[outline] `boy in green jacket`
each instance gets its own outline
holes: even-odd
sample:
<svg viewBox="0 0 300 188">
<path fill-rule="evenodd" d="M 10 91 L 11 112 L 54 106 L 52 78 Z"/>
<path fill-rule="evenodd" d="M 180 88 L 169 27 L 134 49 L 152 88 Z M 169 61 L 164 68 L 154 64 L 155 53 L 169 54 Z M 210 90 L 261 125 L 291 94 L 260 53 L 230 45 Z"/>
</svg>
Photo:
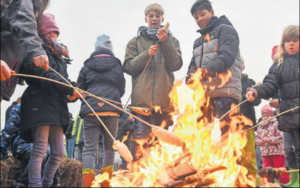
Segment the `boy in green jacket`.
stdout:
<svg viewBox="0 0 300 188">
<path fill-rule="evenodd" d="M 138 35 L 131 40 L 129 42 L 126 49 L 124 68 L 126 73 L 132 76 L 132 106 L 146 108 L 152 111 L 152 116 L 147 116 L 140 114 L 136 114 L 137 116 L 150 123 L 155 125 L 160 126 L 163 121 L 166 121 L 166 128 L 172 124 L 172 119 L 169 113 L 172 109 L 168 95 L 172 88 L 174 80 L 174 72 L 179 70 L 182 66 L 182 57 L 179 42 L 176 38 L 172 36 L 171 32 L 164 29 L 161 25 L 164 20 L 164 10 L 160 4 L 150 4 L 145 10 L 145 20 L 149 27 L 142 26 L 139 28 Z M 132 139 L 142 139 L 147 140 L 151 132 L 151 128 L 140 122 L 136 121 Z M 153 106 L 158 106 L 162 108 L 162 113 L 156 113 Z M 147 68 L 145 68 L 151 56 L 153 57 Z M 135 152 L 135 148 L 133 148 L 133 155 L 136 161 Z M 159 47 L 155 46 L 159 43 Z M 136 82 L 140 79 L 139 83 Z"/>
</svg>

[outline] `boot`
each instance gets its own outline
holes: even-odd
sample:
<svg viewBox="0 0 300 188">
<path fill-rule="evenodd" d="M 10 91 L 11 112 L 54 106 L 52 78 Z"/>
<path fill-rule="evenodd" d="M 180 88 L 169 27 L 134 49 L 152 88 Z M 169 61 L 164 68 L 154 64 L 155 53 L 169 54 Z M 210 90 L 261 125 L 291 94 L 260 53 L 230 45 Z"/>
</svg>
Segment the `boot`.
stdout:
<svg viewBox="0 0 300 188">
<path fill-rule="evenodd" d="M 95 178 L 95 171 L 96 170 L 92 169 L 86 168 L 88 169 L 83 169 L 82 174 L 82 180 L 81 187 L 91 187 L 92 185 L 92 183 Z"/>
<path fill-rule="evenodd" d="M 109 166 L 105 168 L 104 167 L 101 171 L 101 174 L 106 173 L 110 174 L 109 175 L 109 179 L 113 178 L 112 177 L 113 170 L 113 166 Z M 110 182 L 107 180 L 106 180 L 101 183 L 101 187 L 110 187 Z"/>
<path fill-rule="evenodd" d="M 295 180 L 294 184 L 289 187 L 295 187 L 299 188 L 299 172 L 295 172 L 290 174 L 296 174 L 294 176 Z"/>
</svg>

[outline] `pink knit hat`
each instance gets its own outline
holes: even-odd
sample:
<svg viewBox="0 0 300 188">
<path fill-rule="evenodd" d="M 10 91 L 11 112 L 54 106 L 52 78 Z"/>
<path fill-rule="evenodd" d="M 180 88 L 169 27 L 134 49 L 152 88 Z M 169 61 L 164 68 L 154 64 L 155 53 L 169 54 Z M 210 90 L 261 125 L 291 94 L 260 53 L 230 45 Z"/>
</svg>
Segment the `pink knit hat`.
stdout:
<svg viewBox="0 0 300 188">
<path fill-rule="evenodd" d="M 261 114 L 266 113 L 271 116 L 274 116 L 273 110 L 270 105 L 267 104 L 263 106 L 261 110 Z"/>
<path fill-rule="evenodd" d="M 43 36 L 48 33 L 52 31 L 55 32 L 57 32 L 59 36 L 59 32 L 60 33 L 58 26 L 57 28 L 57 24 L 56 24 L 54 15 L 47 13 L 43 13 L 40 18 L 39 23 L 39 35 L 42 36 Z"/>
</svg>

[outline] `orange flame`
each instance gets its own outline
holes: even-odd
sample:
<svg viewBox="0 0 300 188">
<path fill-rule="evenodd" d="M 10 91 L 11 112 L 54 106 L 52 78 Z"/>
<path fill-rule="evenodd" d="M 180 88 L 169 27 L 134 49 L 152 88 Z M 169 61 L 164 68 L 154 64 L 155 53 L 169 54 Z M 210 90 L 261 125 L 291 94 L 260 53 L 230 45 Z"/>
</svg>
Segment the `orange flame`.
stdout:
<svg viewBox="0 0 300 188">
<path fill-rule="evenodd" d="M 152 106 L 154 109 L 156 113 L 158 113 L 162 114 L 162 110 L 160 106 Z"/>
<path fill-rule="evenodd" d="M 113 177 L 110 181 L 111 187 L 162 187 L 168 182 L 170 178 L 167 173 L 170 166 L 174 165 L 176 160 L 187 151 L 191 153 L 190 157 L 181 161 L 180 163 L 191 166 L 201 172 L 208 168 L 214 167 L 219 165 L 227 168 L 227 170 L 219 171 L 207 175 L 207 178 L 211 178 L 215 180 L 213 187 L 228 187 L 252 185 L 256 186 L 255 179 L 250 179 L 246 177 L 247 169 L 237 163 L 242 158 L 242 150 L 247 142 L 246 135 L 241 133 L 242 126 L 237 126 L 237 124 L 245 124 L 251 121 L 242 116 L 231 116 L 231 120 L 228 133 L 222 135 L 218 142 L 215 142 L 212 137 L 212 132 L 213 128 L 218 129 L 225 125 L 221 121 L 219 127 L 211 127 L 206 125 L 203 120 L 198 119 L 206 113 L 201 109 L 207 109 L 208 105 L 209 99 L 206 95 L 207 89 L 213 89 L 206 86 L 199 78 L 202 73 L 200 69 L 192 76 L 194 80 L 191 86 L 187 87 L 182 81 L 176 81 L 169 95 L 172 104 L 175 110 L 171 115 L 177 115 L 177 122 L 174 127 L 173 133 L 180 137 L 185 143 L 185 151 L 180 147 L 173 146 L 159 141 L 150 148 L 143 151 L 143 157 L 138 161 L 128 164 L 128 172 L 125 174 L 119 174 Z M 224 85 L 231 76 L 231 71 L 226 74 L 222 74 L 216 75 L 220 80 L 219 84 Z M 191 188 L 196 184 L 190 184 Z M 210 78 L 208 82 L 214 80 Z"/>
</svg>

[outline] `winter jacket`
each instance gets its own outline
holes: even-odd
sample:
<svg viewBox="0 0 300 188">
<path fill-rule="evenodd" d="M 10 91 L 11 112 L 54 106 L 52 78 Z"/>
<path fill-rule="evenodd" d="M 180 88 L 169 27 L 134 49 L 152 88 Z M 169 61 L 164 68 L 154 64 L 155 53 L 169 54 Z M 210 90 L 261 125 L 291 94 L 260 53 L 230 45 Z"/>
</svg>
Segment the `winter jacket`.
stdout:
<svg viewBox="0 0 300 188">
<path fill-rule="evenodd" d="M 230 22 L 224 15 L 219 18 L 213 16 L 208 23 L 206 28 L 198 31 L 203 35 L 194 42 L 194 49 L 193 56 L 192 60 L 188 69 L 188 75 L 195 73 L 198 68 L 201 68 L 207 70 L 207 75 L 212 77 L 212 79 L 208 84 L 207 80 L 205 83 L 211 86 L 217 86 L 213 91 L 208 90 L 206 94 L 212 98 L 223 97 L 230 97 L 235 99 L 240 102 L 241 98 L 242 89 L 241 85 L 242 65 L 240 57 L 239 44 L 239 37 L 237 32 L 234 28 Z M 220 88 L 220 79 L 214 75 L 221 73 L 226 73 L 229 69 L 233 75 L 224 86 Z"/>
<path fill-rule="evenodd" d="M 255 110 L 254 106 L 258 106 L 261 102 L 261 99 L 256 99 L 255 101 L 251 103 L 252 102 L 247 102 L 241 105 L 240 108 L 240 114 L 244 115 L 246 117 L 252 121 L 253 125 L 257 124 L 256 123 L 256 119 Z M 242 95 L 243 95 L 247 92 L 247 88 L 249 88 L 253 87 L 256 83 L 255 81 L 249 78 L 247 74 L 242 74 Z M 246 99 L 246 97 L 244 95 L 242 98 L 242 101 L 245 101 Z"/>
<path fill-rule="evenodd" d="M 76 139 L 75 140 L 75 145 L 82 144 L 84 144 L 83 137 L 83 124 L 84 120 L 78 115 L 80 114 L 78 114 L 75 120 L 72 131 L 72 138 Z"/>
<path fill-rule="evenodd" d="M 260 149 L 262 156 L 280 155 L 284 155 L 283 144 L 283 132 L 279 131 L 278 128 L 278 123 L 276 119 L 272 120 L 274 121 L 268 121 L 266 125 L 262 125 L 259 127 L 258 128 L 256 132 L 256 144 Z M 261 145 L 261 143 L 263 139 L 267 139 L 268 143 Z"/>
<path fill-rule="evenodd" d="M 11 150 L 14 157 L 18 159 L 20 159 L 23 154 L 29 149 L 32 148 L 33 144 L 26 141 L 20 138 L 20 104 L 14 106 L 10 112 L 10 117 L 7 122 L 6 121 L 5 127 L 2 131 L 1 140 L 1 144 L 0 148 L 1 156 L 3 156 L 7 155 L 7 151 L 9 146 L 11 146 Z"/>
<path fill-rule="evenodd" d="M 160 106 L 164 110 L 171 110 L 170 100 L 168 96 L 172 88 L 174 80 L 174 72 L 179 70 L 182 66 L 182 56 L 180 48 L 179 41 L 174 37 L 170 34 L 167 40 L 159 45 L 159 49 L 156 54 L 152 59 L 149 65 L 145 71 L 143 77 L 137 85 L 136 84 L 140 77 L 150 57 L 148 54 L 148 50 L 151 45 L 157 44 L 157 41 L 150 38 L 145 30 L 140 30 L 139 35 L 130 40 L 126 49 L 125 60 L 123 66 L 126 73 L 132 76 L 132 105 L 138 107 L 143 107 L 153 109 L 153 106 Z"/>
<path fill-rule="evenodd" d="M 21 138 L 28 141 L 32 141 L 31 129 L 36 127 L 48 125 L 51 126 L 60 126 L 64 128 L 65 132 L 69 125 L 69 112 L 67 104 L 68 100 L 66 95 L 73 95 L 73 89 L 62 85 L 51 82 L 38 79 L 26 78 L 25 80 L 28 86 L 23 94 L 21 99 L 22 103 L 21 110 Z M 27 61 L 22 64 L 21 72 L 25 74 L 35 75 L 48 78 L 65 83 L 67 82 L 51 70 L 47 71 L 41 68 L 33 67 L 30 62 Z M 67 67 L 64 59 L 57 56 L 48 48 L 45 45 L 44 48 L 47 52 L 49 60 L 49 66 L 58 72 L 68 80 Z"/>
<path fill-rule="evenodd" d="M 290 55 L 288 54 L 284 55 L 284 60 L 283 64 L 278 66 L 278 61 L 275 62 L 271 67 L 267 76 L 264 78 L 263 85 L 258 86 L 254 87 L 257 92 L 257 98 L 261 98 L 265 99 L 273 97 L 279 89 L 282 101 L 280 103 L 280 112 L 283 112 L 293 108 L 299 106 L 299 97 L 300 99 L 299 92 L 299 53 L 295 55 Z M 292 112 L 282 115 L 279 119 L 279 129 L 283 131 L 289 131 L 289 129 L 293 129 L 298 128 L 299 130 L 299 109 L 297 109 Z"/>
<path fill-rule="evenodd" d="M 5 122 L 7 122 L 7 119 L 8 121 L 10 114 L 10 110 L 11 112 L 12 108 L 18 104 L 18 102 L 14 102 L 7 108 L 5 116 Z"/>
<path fill-rule="evenodd" d="M 115 101 L 121 103 L 121 98 L 125 92 L 125 80 L 122 65 L 119 59 L 117 59 L 111 51 L 106 49 L 102 49 L 102 50 L 94 52 L 84 63 L 84 65 L 81 70 L 77 81 L 78 87 L 95 95 L 101 97 Z M 118 112 L 121 116 L 123 113 L 107 104 L 105 104 L 98 100 L 87 95 L 86 100 L 96 112 Z M 83 102 L 81 106 L 80 116 L 84 118 L 84 116 L 92 112 L 88 106 Z M 102 54 L 106 54 L 110 56 L 98 56 Z M 116 105 L 120 107 L 120 105 Z"/>
<path fill-rule="evenodd" d="M 37 33 L 37 25 L 34 13 L 33 5 L 32 0 L 23 0 L 18 13 L 11 21 L 11 28 L 1 28 L 1 60 L 3 60 L 7 63 L 10 68 L 18 73 L 20 71 L 21 65 L 25 60 L 33 66 L 32 62 L 34 57 L 47 54 L 42 47 L 42 43 Z M 1 81 L 1 95 L 3 99 L 9 101 L 11 96 L 14 92 L 17 82 L 17 77 L 14 76 L 10 79 L 5 81 Z"/>
</svg>

